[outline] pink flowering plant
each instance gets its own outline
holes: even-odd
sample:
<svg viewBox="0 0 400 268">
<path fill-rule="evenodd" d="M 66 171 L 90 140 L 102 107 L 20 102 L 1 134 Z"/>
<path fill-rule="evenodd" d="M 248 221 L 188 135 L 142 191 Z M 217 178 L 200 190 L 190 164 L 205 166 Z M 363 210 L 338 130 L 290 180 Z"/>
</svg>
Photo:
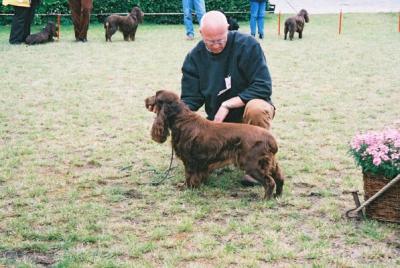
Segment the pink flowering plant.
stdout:
<svg viewBox="0 0 400 268">
<path fill-rule="evenodd" d="M 392 179 L 400 173 L 400 130 L 392 129 L 387 129 L 381 132 L 369 132 L 356 135 L 351 142 L 350 147 L 350 153 L 354 158 L 357 164 L 362 168 L 363 172 L 370 173 L 376 175 L 382 175 L 389 179 Z"/>
</svg>

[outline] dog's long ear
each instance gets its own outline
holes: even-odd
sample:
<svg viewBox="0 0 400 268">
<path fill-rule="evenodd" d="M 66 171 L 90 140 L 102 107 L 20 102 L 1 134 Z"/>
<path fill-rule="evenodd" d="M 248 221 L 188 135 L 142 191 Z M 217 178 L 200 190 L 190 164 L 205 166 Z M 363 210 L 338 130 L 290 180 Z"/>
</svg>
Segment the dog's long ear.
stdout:
<svg viewBox="0 0 400 268">
<path fill-rule="evenodd" d="M 153 124 L 151 131 L 151 135 L 153 140 L 159 143 L 164 143 L 169 135 L 168 123 L 168 119 L 166 113 L 166 109 L 165 105 L 162 105 L 162 106 L 158 112 Z"/>
<path fill-rule="evenodd" d="M 143 21 L 144 14 L 140 8 L 139 6 L 135 5 L 132 11 L 136 11 L 134 12 L 135 14 L 135 16 L 138 23 L 142 23 Z"/>
<path fill-rule="evenodd" d="M 309 16 L 307 11 L 306 11 L 305 15 L 304 19 L 305 17 L 305 22 L 308 23 L 309 23 Z"/>
</svg>

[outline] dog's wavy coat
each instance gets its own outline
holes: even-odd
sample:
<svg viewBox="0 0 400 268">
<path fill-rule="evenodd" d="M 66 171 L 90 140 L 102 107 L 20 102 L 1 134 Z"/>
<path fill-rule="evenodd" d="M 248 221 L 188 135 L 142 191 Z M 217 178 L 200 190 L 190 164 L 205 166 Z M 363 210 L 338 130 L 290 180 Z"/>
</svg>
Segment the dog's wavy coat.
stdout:
<svg viewBox="0 0 400 268">
<path fill-rule="evenodd" d="M 172 145 L 177 155 L 183 162 L 185 168 L 186 186 L 191 187 L 197 187 L 208 178 L 210 171 L 232 163 L 244 171 L 262 184 L 265 190 L 264 198 L 270 199 L 276 184 L 276 196 L 281 195 L 284 182 L 283 176 L 275 157 L 278 149 L 276 140 L 268 130 L 259 127 L 246 124 L 230 123 L 218 123 L 210 121 L 191 111 L 179 98 L 175 93 L 168 91 L 157 91 L 156 96 L 148 97 L 145 101 L 146 108 L 155 111 L 157 115 L 154 121 L 151 131 L 152 139 L 159 143 L 165 142 L 171 131 Z"/>
<path fill-rule="evenodd" d="M 302 33 L 304 29 L 304 25 L 309 22 L 309 17 L 308 12 L 304 9 L 302 9 L 297 15 L 289 18 L 285 21 L 284 32 L 284 38 L 286 41 L 288 32 L 289 32 L 289 36 L 290 40 L 293 40 L 295 31 L 296 32 L 298 32 L 300 40 L 302 37 Z"/>
<path fill-rule="evenodd" d="M 111 41 L 111 37 L 117 30 L 122 31 L 125 41 L 133 40 L 134 42 L 136 33 L 138 26 L 138 24 L 143 22 L 144 14 L 138 6 L 134 6 L 132 10 L 128 16 L 122 16 L 114 14 L 107 17 L 104 23 L 106 43 L 107 41 Z"/>
<path fill-rule="evenodd" d="M 57 37 L 58 33 L 57 34 L 57 29 L 58 27 L 53 23 L 55 22 L 48 22 L 46 26 L 43 28 L 41 32 L 29 35 L 24 42 L 29 45 L 42 44 L 42 43 L 51 42 L 54 40 L 53 37 Z"/>
</svg>

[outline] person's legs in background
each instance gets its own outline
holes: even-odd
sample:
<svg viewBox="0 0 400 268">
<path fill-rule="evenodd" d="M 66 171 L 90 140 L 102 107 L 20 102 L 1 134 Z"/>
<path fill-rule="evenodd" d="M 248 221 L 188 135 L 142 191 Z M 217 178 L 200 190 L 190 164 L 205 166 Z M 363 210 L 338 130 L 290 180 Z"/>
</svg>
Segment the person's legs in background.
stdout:
<svg viewBox="0 0 400 268">
<path fill-rule="evenodd" d="M 195 10 L 198 23 L 200 24 L 202 17 L 206 12 L 205 4 L 204 0 L 193 0 L 194 10 Z"/>
<path fill-rule="evenodd" d="M 24 39 L 23 37 L 24 41 L 29 34 L 30 36 L 32 22 L 34 21 L 34 17 L 36 9 L 39 3 L 38 4 L 38 0 L 32 0 L 31 3 L 31 7 L 30 7 L 28 12 L 27 12 L 25 21 L 24 26 Z"/>
<path fill-rule="evenodd" d="M 80 25 L 81 9 L 81 4 L 80 0 L 68 0 L 69 6 L 71 10 L 71 14 L 72 20 L 74 26 L 74 30 L 75 36 L 76 41 L 79 41 L 79 35 L 81 31 Z"/>
<path fill-rule="evenodd" d="M 87 34 L 90 22 L 90 14 L 93 6 L 92 1 L 93 0 L 82 0 L 81 3 L 81 16 L 80 27 L 79 40 L 83 42 L 86 42 L 87 40 Z"/>
<path fill-rule="evenodd" d="M 194 36 L 194 32 L 192 18 L 192 11 L 193 4 L 192 0 L 182 0 L 182 4 L 184 16 L 183 19 L 185 27 L 186 32 L 186 36 L 188 40 L 192 40 Z"/>
<path fill-rule="evenodd" d="M 257 20 L 258 12 L 259 3 L 257 2 L 251 1 L 250 4 L 250 31 L 252 36 L 255 36 L 256 34 L 256 24 Z"/>
<path fill-rule="evenodd" d="M 28 15 L 29 15 L 30 9 L 29 7 L 22 7 L 14 6 L 14 9 L 15 13 L 12 20 L 12 24 L 10 33 L 9 42 L 11 44 L 19 44 L 25 41 L 26 36 L 24 36 L 25 28 L 25 22 Z"/>
<path fill-rule="evenodd" d="M 259 5 L 257 17 L 257 22 L 259 38 L 262 39 L 264 38 L 264 21 L 266 6 L 266 2 L 260 2 Z"/>
</svg>

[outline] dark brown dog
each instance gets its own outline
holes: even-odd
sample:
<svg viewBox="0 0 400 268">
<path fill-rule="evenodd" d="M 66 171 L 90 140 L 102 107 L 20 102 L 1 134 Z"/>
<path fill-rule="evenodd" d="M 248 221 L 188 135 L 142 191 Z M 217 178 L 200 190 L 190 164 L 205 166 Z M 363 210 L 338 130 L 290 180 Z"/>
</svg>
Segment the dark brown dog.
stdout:
<svg viewBox="0 0 400 268">
<path fill-rule="evenodd" d="M 107 17 L 104 23 L 106 43 L 107 41 L 111 41 L 111 36 L 119 29 L 123 34 L 125 42 L 131 40 L 133 41 L 135 40 L 135 36 L 138 24 L 143 22 L 144 13 L 140 9 L 139 7 L 135 6 L 132 10 L 128 16 L 111 15 Z"/>
<path fill-rule="evenodd" d="M 303 38 L 302 37 L 302 33 L 304 29 L 304 25 L 309 22 L 309 17 L 308 12 L 304 9 L 302 9 L 297 15 L 289 18 L 285 21 L 284 33 L 285 33 L 284 39 L 286 40 L 287 38 L 287 34 L 289 31 L 289 36 L 290 40 L 293 40 L 294 35 L 295 31 L 299 33 L 299 39 Z"/>
<path fill-rule="evenodd" d="M 165 142 L 171 130 L 172 138 L 172 145 L 177 155 L 183 162 L 185 169 L 186 179 L 185 183 L 187 187 L 197 187 L 208 178 L 210 172 L 215 169 L 226 165 L 233 164 L 243 170 L 263 185 L 265 192 L 264 199 L 270 199 L 276 184 L 276 196 L 281 196 L 284 180 L 283 176 L 275 156 L 278 149 L 276 141 L 270 132 L 265 129 L 247 124 L 231 123 L 218 123 L 206 120 L 199 115 L 191 111 L 179 98 L 175 93 L 168 91 L 157 91 L 156 96 L 148 97 L 145 101 L 145 105 L 148 110 L 155 111 L 157 115 L 154 121 L 151 132 L 152 139 L 159 143 Z"/>
<path fill-rule="evenodd" d="M 42 43 L 51 42 L 54 40 L 53 37 L 57 37 L 57 26 L 52 22 L 48 22 L 48 24 L 43 28 L 41 32 L 29 35 L 24 42 L 29 45 L 42 44 Z"/>
</svg>

